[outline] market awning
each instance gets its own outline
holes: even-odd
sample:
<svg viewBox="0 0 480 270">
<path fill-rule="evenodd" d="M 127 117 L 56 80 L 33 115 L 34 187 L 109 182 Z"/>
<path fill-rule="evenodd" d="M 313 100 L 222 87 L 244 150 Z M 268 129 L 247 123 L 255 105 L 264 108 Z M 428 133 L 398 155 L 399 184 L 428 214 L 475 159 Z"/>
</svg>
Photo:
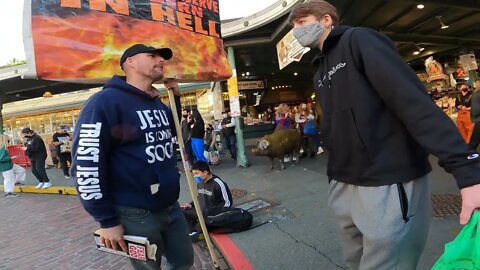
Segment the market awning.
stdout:
<svg viewBox="0 0 480 270">
<path fill-rule="evenodd" d="M 369 27 L 384 32 L 394 41 L 402 57 L 416 70 L 424 70 L 424 59 L 432 54 L 441 63 L 456 66 L 460 54 L 472 52 L 480 56 L 480 2 L 476 0 L 422 0 L 423 9 L 417 8 L 418 1 L 412 0 L 330 0 L 329 2 L 336 6 L 342 18 L 342 24 Z M 292 28 L 287 21 L 288 13 L 294 5 L 304 1 L 300 0 L 276 1 L 271 7 L 247 17 L 222 22 L 222 33 L 226 46 L 234 47 L 238 80 L 268 80 L 268 87 L 284 85 L 289 85 L 296 89 L 309 89 L 314 71 L 310 63 L 314 53 L 307 53 L 300 62 L 291 64 L 282 70 L 279 70 L 275 44 Z M 0 98 L 5 102 L 42 96 L 45 91 L 49 91 L 53 94 L 73 91 L 100 86 L 40 80 L 21 79 L 21 69 L 26 66 L 20 66 L 0 71 Z M 424 48 L 419 54 L 413 54 L 419 47 Z M 442 24 L 450 26 L 445 29 L 441 28 Z"/>
<path fill-rule="evenodd" d="M 460 54 L 473 52 L 480 56 L 480 2 L 475 0 L 429 0 L 425 1 L 405 0 L 328 0 L 336 7 L 341 16 L 341 24 L 348 25 L 369 27 L 385 33 L 395 42 L 401 56 L 417 71 L 424 70 L 424 60 L 432 54 L 440 63 L 456 66 Z M 234 46 L 237 71 L 240 80 L 250 80 L 265 79 L 269 81 L 269 86 L 290 85 L 294 88 L 299 89 L 311 88 L 313 69 L 310 62 L 316 52 L 310 52 L 305 55 L 300 62 L 291 64 L 280 71 L 278 65 L 276 45 L 279 41 L 291 28 L 287 21 L 287 17 L 292 5 L 302 2 L 302 0 L 291 0 L 277 2 L 266 10 L 245 18 L 239 19 L 222 24 L 222 32 L 229 33 L 224 39 L 226 46 Z M 418 50 L 418 47 L 425 48 L 419 53 L 414 55 L 413 52 Z M 424 5 L 422 9 L 416 7 L 420 2 Z M 450 27 L 442 29 L 442 23 Z M 263 21 L 269 23 L 259 24 Z M 269 19 L 272 15 L 275 19 Z M 237 32 L 232 34 L 233 29 Z"/>
</svg>

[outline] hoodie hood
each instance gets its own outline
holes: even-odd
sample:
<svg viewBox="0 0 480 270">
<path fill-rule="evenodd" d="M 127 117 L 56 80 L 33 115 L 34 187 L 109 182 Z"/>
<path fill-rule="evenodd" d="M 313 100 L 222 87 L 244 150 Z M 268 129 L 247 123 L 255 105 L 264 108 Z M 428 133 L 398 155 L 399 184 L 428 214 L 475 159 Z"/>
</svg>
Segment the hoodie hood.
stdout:
<svg viewBox="0 0 480 270">
<path fill-rule="evenodd" d="M 326 40 L 324 41 L 322 50 L 313 58 L 312 63 L 312 64 L 317 65 L 322 57 L 323 57 L 323 54 L 327 54 L 338 42 L 339 40 L 345 32 L 346 31 L 353 27 L 347 26 L 340 25 L 342 26 L 337 26 L 332 29 L 332 30 L 329 34 Z"/>
<path fill-rule="evenodd" d="M 104 85 L 103 89 L 110 88 L 118 89 L 120 90 L 129 92 L 138 95 L 142 96 L 149 99 L 153 99 L 157 97 L 152 97 L 151 95 L 140 89 L 126 82 L 126 76 L 121 76 L 115 75 Z"/>
</svg>

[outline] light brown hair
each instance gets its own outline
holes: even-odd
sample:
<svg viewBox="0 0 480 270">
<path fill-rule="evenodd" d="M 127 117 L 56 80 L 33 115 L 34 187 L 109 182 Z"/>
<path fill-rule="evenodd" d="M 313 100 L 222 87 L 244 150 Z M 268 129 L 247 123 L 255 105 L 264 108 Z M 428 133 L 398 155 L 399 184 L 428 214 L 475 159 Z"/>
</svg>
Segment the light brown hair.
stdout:
<svg viewBox="0 0 480 270">
<path fill-rule="evenodd" d="M 293 25 L 293 21 L 306 16 L 311 15 L 315 16 L 316 19 L 319 20 L 324 16 L 328 14 L 332 19 L 332 24 L 336 27 L 339 23 L 339 16 L 337 11 L 335 7 L 326 1 L 320 0 L 311 0 L 300 4 L 293 8 L 288 18 L 289 23 Z"/>
</svg>

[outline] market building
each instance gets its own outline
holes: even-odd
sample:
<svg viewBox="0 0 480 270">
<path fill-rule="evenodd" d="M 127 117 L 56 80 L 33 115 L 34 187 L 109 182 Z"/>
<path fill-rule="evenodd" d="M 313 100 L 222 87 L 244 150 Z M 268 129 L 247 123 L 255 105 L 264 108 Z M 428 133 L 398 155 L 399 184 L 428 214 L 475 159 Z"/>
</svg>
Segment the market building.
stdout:
<svg viewBox="0 0 480 270">
<path fill-rule="evenodd" d="M 454 116 L 455 111 L 448 99 L 457 95 L 457 85 L 461 83 L 472 84 L 473 80 L 478 77 L 478 62 L 475 57 L 480 54 L 480 3 L 475 1 L 433 0 L 426 1 L 400 0 L 385 1 L 381 0 L 332 0 L 331 3 L 337 7 L 342 19 L 341 24 L 369 27 L 383 32 L 394 41 L 400 54 L 418 75 L 437 104 L 445 109 L 446 113 Z M 238 84 L 241 111 L 247 125 L 245 131 L 251 137 L 259 136 L 270 130 L 263 122 L 266 108 L 274 107 L 280 103 L 286 103 L 294 107 L 303 102 L 316 102 L 312 87 L 312 80 L 315 70 L 310 63 L 316 51 L 308 52 L 300 58 L 280 68 L 282 41 L 291 29 L 287 19 L 290 9 L 303 0 L 280 0 L 264 10 L 244 18 L 222 21 L 221 30 L 225 48 L 234 58 Z M 82 105 L 88 97 L 99 90 L 100 85 L 90 85 L 62 82 L 28 79 L 21 79 L 27 66 L 18 66 L 0 70 L 0 99 L 3 110 L 3 130 L 15 140 L 20 127 L 29 126 L 44 136 L 49 138 L 59 124 L 73 126 Z M 213 83 L 182 84 L 182 105 L 187 108 L 198 108 L 208 120 L 219 119 L 224 108 L 230 106 L 226 83 L 221 82 Z"/>
</svg>

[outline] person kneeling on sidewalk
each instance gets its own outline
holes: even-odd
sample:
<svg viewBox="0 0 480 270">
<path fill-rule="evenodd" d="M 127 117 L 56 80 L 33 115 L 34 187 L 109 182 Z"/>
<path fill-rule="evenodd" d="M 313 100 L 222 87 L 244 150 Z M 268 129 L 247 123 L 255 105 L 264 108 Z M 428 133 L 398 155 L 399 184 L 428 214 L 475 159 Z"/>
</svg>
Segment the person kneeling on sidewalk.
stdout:
<svg viewBox="0 0 480 270">
<path fill-rule="evenodd" d="M 197 183 L 198 194 L 197 195 L 204 217 L 215 215 L 222 212 L 227 208 L 231 208 L 233 202 L 231 192 L 227 184 L 221 179 L 210 171 L 208 163 L 201 161 L 196 161 L 192 167 L 192 172 Z M 195 211 L 193 202 L 181 205 L 181 207 L 190 226 L 190 230 L 192 238 L 198 236 L 198 217 Z"/>
</svg>

